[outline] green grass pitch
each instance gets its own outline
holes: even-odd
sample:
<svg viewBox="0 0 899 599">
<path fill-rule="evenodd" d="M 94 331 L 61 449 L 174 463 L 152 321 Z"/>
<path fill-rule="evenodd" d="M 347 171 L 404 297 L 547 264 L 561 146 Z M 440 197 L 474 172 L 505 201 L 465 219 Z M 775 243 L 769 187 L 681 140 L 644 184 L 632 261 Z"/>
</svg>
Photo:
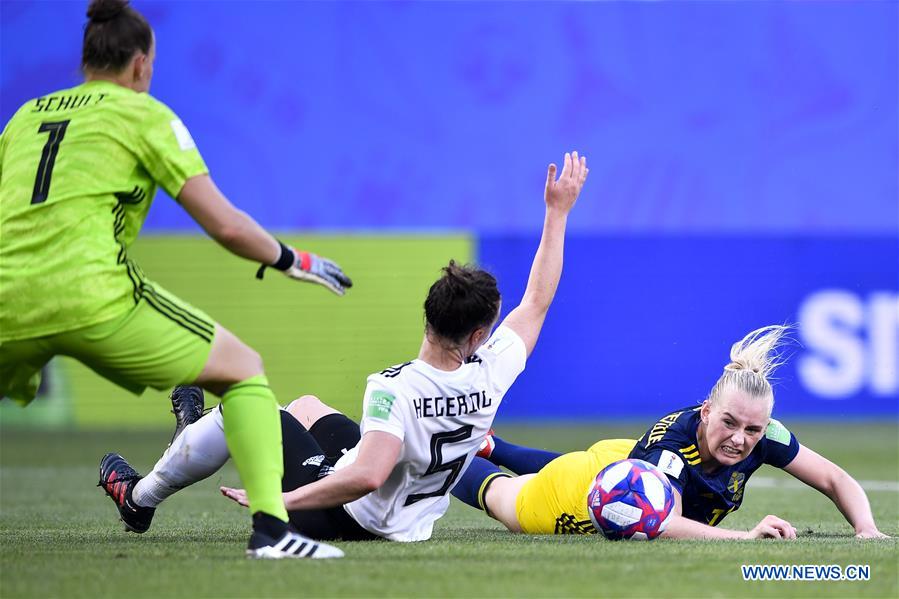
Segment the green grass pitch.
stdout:
<svg viewBox="0 0 899 599">
<path fill-rule="evenodd" d="M 780 471 L 768 468 L 755 474 L 769 484 L 749 487 L 743 507 L 723 522 L 730 528 L 748 528 L 769 512 L 780 515 L 796 525 L 801 537 L 798 541 L 611 543 L 595 537 L 530 537 L 510 534 L 482 514 L 455 501 L 450 511 L 436 526 L 434 538 L 427 543 L 401 544 L 384 542 L 340 544 L 348 556 L 344 560 L 257 562 L 242 557 L 250 522 L 242 509 L 217 495 L 218 484 L 238 482 L 231 466 L 204 482 L 176 495 L 159 509 L 151 531 L 141 536 L 123 532 L 112 504 L 95 485 L 99 458 L 105 451 L 121 451 L 140 471 L 148 470 L 168 440 L 168 432 L 44 432 L 3 429 L 0 435 L 0 597 L 318 597 L 322 596 L 451 597 L 899 597 L 897 540 L 858 542 L 832 503 L 815 491 L 792 487 Z M 792 428 L 803 442 L 842 465 L 860 480 L 891 482 L 868 493 L 882 531 L 899 536 L 899 494 L 896 489 L 899 436 L 895 424 L 821 425 L 792 423 Z M 740 564 L 869 564 L 872 578 L 866 582 L 743 582 Z M 561 450 L 583 448 L 598 438 L 635 434 L 645 423 L 616 427 L 507 427 L 501 432 L 510 440 Z"/>
</svg>

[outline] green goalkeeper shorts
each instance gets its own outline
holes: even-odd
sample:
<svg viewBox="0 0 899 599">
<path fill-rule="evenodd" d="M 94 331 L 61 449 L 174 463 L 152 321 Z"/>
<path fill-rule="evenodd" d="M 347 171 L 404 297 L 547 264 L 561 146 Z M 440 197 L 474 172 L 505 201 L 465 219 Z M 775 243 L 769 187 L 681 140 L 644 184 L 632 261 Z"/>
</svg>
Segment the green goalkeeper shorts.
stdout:
<svg viewBox="0 0 899 599">
<path fill-rule="evenodd" d="M 140 394 L 148 387 L 163 389 L 194 382 L 206 364 L 214 337 L 216 324 L 209 316 L 155 285 L 145 285 L 141 299 L 129 312 L 112 320 L 62 333 L 37 338 L 0 342 L 0 397 L 6 396 L 24 405 L 33 400 L 39 386 L 41 369 L 55 355 L 65 355 L 75 358 L 105 378 L 136 394 Z"/>
</svg>

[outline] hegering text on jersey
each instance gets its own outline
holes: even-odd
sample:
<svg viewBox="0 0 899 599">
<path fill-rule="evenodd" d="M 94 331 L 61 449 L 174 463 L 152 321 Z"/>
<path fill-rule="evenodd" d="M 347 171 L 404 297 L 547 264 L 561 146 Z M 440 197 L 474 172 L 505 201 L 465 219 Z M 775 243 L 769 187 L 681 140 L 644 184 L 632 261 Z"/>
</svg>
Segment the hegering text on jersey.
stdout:
<svg viewBox="0 0 899 599">
<path fill-rule="evenodd" d="M 412 401 L 415 412 L 417 418 L 440 417 L 446 416 L 450 417 L 477 412 L 492 405 L 492 398 L 487 395 L 485 390 L 473 393 L 444 397 L 428 397 L 414 398 Z"/>
</svg>

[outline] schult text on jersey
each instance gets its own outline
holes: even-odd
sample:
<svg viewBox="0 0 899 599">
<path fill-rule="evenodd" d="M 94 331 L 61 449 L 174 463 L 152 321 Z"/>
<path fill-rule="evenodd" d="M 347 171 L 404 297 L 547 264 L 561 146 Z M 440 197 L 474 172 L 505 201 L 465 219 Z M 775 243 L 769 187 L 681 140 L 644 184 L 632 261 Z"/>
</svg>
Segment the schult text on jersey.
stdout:
<svg viewBox="0 0 899 599">
<path fill-rule="evenodd" d="M 104 93 L 95 94 L 89 94 L 55 95 L 35 99 L 33 108 L 31 112 L 52 112 L 83 107 L 101 102 L 108 94 Z"/>
</svg>

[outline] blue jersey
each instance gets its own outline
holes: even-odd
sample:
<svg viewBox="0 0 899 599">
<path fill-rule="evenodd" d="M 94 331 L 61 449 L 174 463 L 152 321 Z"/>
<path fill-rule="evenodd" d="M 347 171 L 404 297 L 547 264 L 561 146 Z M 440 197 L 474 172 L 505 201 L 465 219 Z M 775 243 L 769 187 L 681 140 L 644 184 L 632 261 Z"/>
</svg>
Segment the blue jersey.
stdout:
<svg viewBox="0 0 899 599">
<path fill-rule="evenodd" d="M 782 469 L 794 459 L 799 449 L 798 440 L 779 422 L 772 419 L 766 431 L 747 458 L 737 464 L 709 473 L 703 472 L 700 461 L 697 437 L 697 432 L 700 421 L 700 407 L 695 407 L 672 413 L 663 418 L 644 434 L 630 453 L 629 458 L 641 459 L 656 465 L 666 473 L 674 487 L 680 492 L 682 499 L 682 515 L 692 520 L 715 526 L 728 514 L 738 509 L 743 499 L 746 482 L 757 469 L 765 463 Z"/>
</svg>

